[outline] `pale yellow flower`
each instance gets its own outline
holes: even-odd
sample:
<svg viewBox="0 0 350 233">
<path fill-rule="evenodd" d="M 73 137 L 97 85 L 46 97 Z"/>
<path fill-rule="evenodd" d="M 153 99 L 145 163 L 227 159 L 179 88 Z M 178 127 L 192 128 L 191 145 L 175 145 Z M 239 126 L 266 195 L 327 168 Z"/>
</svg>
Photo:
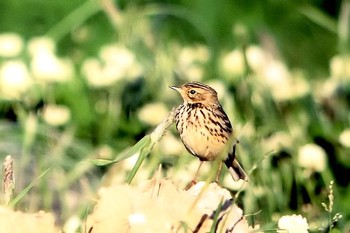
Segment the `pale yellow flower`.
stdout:
<svg viewBox="0 0 350 233">
<path fill-rule="evenodd" d="M 314 171 L 321 172 L 326 168 L 326 162 L 327 158 L 324 149 L 319 146 L 315 144 L 307 144 L 299 148 L 298 155 L 298 163 L 300 166 Z"/>
<path fill-rule="evenodd" d="M 244 56 L 241 50 L 236 49 L 224 55 L 221 59 L 221 65 L 220 65 L 224 75 L 228 76 L 229 77 L 236 76 L 240 76 L 244 74 L 245 68 L 246 70 Z"/>
<path fill-rule="evenodd" d="M 268 63 L 264 73 L 265 79 L 268 83 L 270 85 L 279 85 L 288 82 L 290 75 L 289 71 L 285 64 L 282 62 L 277 60 L 273 60 Z"/>
<path fill-rule="evenodd" d="M 142 75 L 144 70 L 141 64 L 137 61 L 134 53 L 125 47 L 117 44 L 110 44 L 102 47 L 99 53 L 99 58 L 90 58 L 84 61 L 82 67 L 81 72 L 85 77 L 89 85 L 96 88 L 102 88 L 109 87 L 113 85 L 118 81 L 124 79 L 134 79 Z"/>
<path fill-rule="evenodd" d="M 32 81 L 27 68 L 23 61 L 17 60 L 13 60 L 11 61 L 7 61 L 2 64 L 0 68 L 0 97 L 7 99 L 19 99 L 31 87 Z"/>
<path fill-rule="evenodd" d="M 120 46 L 116 44 L 109 44 L 111 45 L 106 45 L 102 47 L 99 53 L 100 58 L 104 61 L 107 62 L 118 64 L 123 67 L 127 67 L 132 65 L 135 61 L 135 55 L 128 49 L 126 47 Z"/>
<path fill-rule="evenodd" d="M 42 36 L 44 37 L 36 37 L 29 40 L 27 47 L 29 54 L 33 57 L 37 56 L 38 54 L 47 53 L 55 53 L 56 49 L 56 47 L 55 43 L 52 38 L 46 37 Z"/>
<path fill-rule="evenodd" d="M 306 81 L 301 72 L 296 72 L 293 74 L 291 74 L 285 64 L 280 61 L 275 60 L 266 64 L 266 66 L 263 75 L 263 84 L 267 85 L 270 88 L 272 96 L 278 101 L 282 101 L 289 100 L 304 96 L 310 91 L 310 87 L 308 82 Z"/>
<path fill-rule="evenodd" d="M 309 227 L 306 219 L 300 215 L 298 215 L 292 214 L 294 215 L 289 215 L 283 216 L 279 219 L 278 224 L 279 229 L 284 230 L 286 231 L 280 231 L 278 232 L 298 233 L 308 233 L 308 231 Z"/>
<path fill-rule="evenodd" d="M 161 123 L 164 118 L 166 117 L 169 112 L 169 111 L 165 105 L 165 104 L 158 102 L 154 103 L 151 103 L 147 104 L 140 109 L 138 113 L 138 118 L 143 122 L 150 125 L 155 126 Z"/>
<path fill-rule="evenodd" d="M 350 128 L 346 129 L 340 134 L 339 138 L 339 142 L 345 147 L 350 148 Z"/>
<path fill-rule="evenodd" d="M 177 58 L 177 68 L 178 72 L 180 72 L 182 76 L 189 80 L 196 81 L 200 81 L 203 79 L 204 73 L 204 67 L 203 67 L 209 59 L 210 58 L 210 54 L 208 48 L 202 45 L 197 45 L 195 46 L 189 47 L 185 47 L 181 49 Z"/>
<path fill-rule="evenodd" d="M 47 37 L 35 37 L 28 42 L 28 51 L 31 56 L 30 68 L 33 78 L 44 84 L 55 82 L 64 82 L 68 81 L 73 77 L 74 73 L 74 68 L 73 64 L 71 60 L 67 58 L 60 58 L 55 55 L 56 47 L 55 42 L 51 38 Z"/>
<path fill-rule="evenodd" d="M 264 80 L 263 80 L 266 85 L 270 88 L 272 96 L 277 100 L 283 100 L 288 99 L 292 92 L 292 87 L 290 84 L 290 74 L 287 68 L 284 63 L 280 62 L 281 61 L 273 60 L 275 61 L 270 61 L 266 66 L 263 75 Z"/>
<path fill-rule="evenodd" d="M 71 117 L 71 113 L 67 106 L 60 105 L 48 105 L 44 107 L 42 114 L 43 118 L 47 124 L 54 126 L 60 126 L 65 124 L 69 121 Z"/>
<path fill-rule="evenodd" d="M 41 211 L 34 213 L 29 213 L 29 211 L 25 211 L 23 212 L 14 210 L 0 206 L 0 224 L 1 228 L 0 231 L 1 233 L 6 232 L 24 232 L 47 233 L 56 233 L 61 231 L 56 227 L 55 221 L 55 217 L 53 213 L 48 213 Z"/>
<path fill-rule="evenodd" d="M 77 215 L 73 215 L 67 220 L 63 227 L 63 231 L 66 233 L 74 233 L 78 232 L 80 227 L 82 223 L 80 219 Z"/>
<path fill-rule="evenodd" d="M 350 80 L 350 55 L 337 55 L 333 57 L 330 62 L 330 69 L 331 77 L 337 79 L 346 79 Z"/>
<path fill-rule="evenodd" d="M 136 59 L 135 55 L 132 51 L 125 47 L 117 44 L 113 44 L 111 45 L 107 45 L 102 47 L 99 54 L 100 57 L 104 63 L 104 68 L 105 72 L 111 72 L 115 75 L 117 80 L 124 78 L 135 78 L 139 76 L 143 73 L 143 69 Z"/>
<path fill-rule="evenodd" d="M 4 34 L 0 34 L 0 57 L 14 57 L 19 55 L 22 51 L 24 46 L 24 42 L 22 37 L 19 35 L 15 33 L 2 33 Z"/>
<path fill-rule="evenodd" d="M 128 222 L 130 226 L 130 227 L 134 227 L 138 225 L 145 225 L 147 221 L 146 218 L 146 216 L 142 213 L 133 213 L 128 216 Z"/>
<path fill-rule="evenodd" d="M 109 79 L 105 77 L 102 77 L 102 63 L 96 58 L 89 58 L 84 61 L 82 65 L 81 72 L 83 74 L 87 81 L 90 86 L 97 87 L 106 87 L 111 85 L 117 80 L 113 79 L 115 78 Z"/>
<path fill-rule="evenodd" d="M 185 69 L 181 71 L 183 72 L 182 74 L 188 79 L 194 81 L 200 81 L 202 80 L 204 75 L 204 71 L 202 66 L 198 64 L 193 64 L 189 66 Z"/>
<path fill-rule="evenodd" d="M 332 97 L 337 91 L 339 84 L 339 80 L 334 79 L 332 78 L 328 78 L 328 79 L 320 81 L 314 85 L 313 92 L 315 97 L 318 101 L 322 101 L 323 99 L 327 99 Z"/>
<path fill-rule="evenodd" d="M 256 45 L 250 45 L 246 50 L 247 63 L 249 64 L 249 67 L 257 73 L 262 72 L 267 62 L 267 55 L 265 51 L 260 47 Z"/>
<path fill-rule="evenodd" d="M 188 47 L 184 47 L 180 52 L 178 60 L 180 66 L 183 67 L 187 67 L 195 63 L 205 63 L 209 60 L 210 56 L 210 54 L 208 48 L 203 45 L 196 45 L 198 46 Z"/>
<path fill-rule="evenodd" d="M 182 143 L 181 143 L 179 139 L 172 134 L 171 133 L 167 133 L 161 140 L 159 143 L 159 148 L 161 151 L 161 153 L 167 156 L 172 155 L 178 155 L 182 154 L 183 151 L 184 153 L 184 148 Z"/>
<path fill-rule="evenodd" d="M 225 85 L 222 81 L 215 79 L 216 80 L 211 80 L 207 82 L 207 84 L 216 90 L 218 95 L 219 100 L 222 100 L 223 98 L 227 93 L 226 93 L 227 91 Z"/>
<path fill-rule="evenodd" d="M 243 211 L 232 202 L 232 197 L 229 191 L 222 188 L 215 183 L 212 183 L 207 185 L 203 182 L 198 183 L 186 191 L 165 179 L 153 179 L 146 182 L 143 178 L 143 183 L 137 186 L 119 185 L 113 184 L 113 186 L 100 189 L 98 193 L 100 197 L 93 212 L 87 219 L 85 226 L 87 227 L 86 231 L 92 227 L 94 232 L 98 233 L 107 232 L 120 232 L 147 233 L 160 232 L 164 233 L 179 232 L 187 232 L 192 231 L 198 227 L 198 232 L 209 232 L 212 227 L 213 219 L 209 217 L 204 219 L 203 216 L 212 216 L 213 213 L 217 213 L 221 221 L 218 221 L 216 226 L 217 232 L 225 232 L 242 233 L 249 232 L 248 222 L 243 215 Z M 217 210 L 220 204 L 224 204 L 225 208 Z"/>
<path fill-rule="evenodd" d="M 280 132 L 273 133 L 272 135 L 265 139 L 263 145 L 265 149 L 264 151 L 268 152 L 268 153 L 272 151 L 278 151 L 282 149 L 289 148 L 290 148 L 293 146 L 293 142 L 292 138 L 290 134 L 282 131 L 278 131 Z"/>
<path fill-rule="evenodd" d="M 74 74 L 74 70 L 72 61 L 66 58 L 64 59 L 56 57 L 56 55 L 50 52 L 44 52 L 36 54 L 33 58 L 31 62 L 31 71 L 34 78 L 45 83 L 60 82 L 64 82 L 68 81 L 72 78 Z"/>
</svg>

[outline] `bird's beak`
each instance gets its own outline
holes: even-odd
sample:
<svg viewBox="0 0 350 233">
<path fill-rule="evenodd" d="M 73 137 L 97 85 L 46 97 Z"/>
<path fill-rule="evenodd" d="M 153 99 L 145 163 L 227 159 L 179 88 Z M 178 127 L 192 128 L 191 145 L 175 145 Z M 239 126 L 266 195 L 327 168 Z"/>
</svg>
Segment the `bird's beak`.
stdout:
<svg viewBox="0 0 350 233">
<path fill-rule="evenodd" d="M 181 88 L 177 86 L 169 86 L 169 88 L 170 88 L 179 92 L 180 92 Z"/>
</svg>

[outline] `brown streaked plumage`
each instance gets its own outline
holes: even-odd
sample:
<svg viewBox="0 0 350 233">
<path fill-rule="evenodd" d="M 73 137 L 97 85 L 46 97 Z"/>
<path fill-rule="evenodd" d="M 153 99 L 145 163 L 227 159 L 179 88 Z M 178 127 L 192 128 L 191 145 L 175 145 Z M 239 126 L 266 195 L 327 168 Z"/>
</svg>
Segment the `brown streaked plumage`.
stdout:
<svg viewBox="0 0 350 233">
<path fill-rule="evenodd" d="M 217 159 L 226 147 L 228 143 L 232 143 L 232 126 L 218 99 L 216 91 L 209 86 L 198 82 L 191 82 L 180 86 L 172 86 L 171 88 L 179 92 L 185 102 L 176 109 L 175 116 L 175 121 L 177 130 L 184 145 L 189 152 L 200 159 L 200 163 L 194 181 L 203 161 L 211 161 Z M 248 179 L 244 171 L 236 159 L 235 152 L 236 141 L 235 140 L 228 153 L 227 157 L 224 158 L 224 162 L 231 174 L 234 180 L 245 179 Z"/>
</svg>

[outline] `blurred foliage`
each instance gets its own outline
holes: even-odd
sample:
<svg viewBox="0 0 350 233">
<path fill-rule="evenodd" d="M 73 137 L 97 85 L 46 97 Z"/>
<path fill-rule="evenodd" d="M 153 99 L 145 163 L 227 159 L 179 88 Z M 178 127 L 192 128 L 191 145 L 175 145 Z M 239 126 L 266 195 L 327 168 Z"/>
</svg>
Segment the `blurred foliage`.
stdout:
<svg viewBox="0 0 350 233">
<path fill-rule="evenodd" d="M 334 202 L 333 215 L 340 212 L 343 216 L 335 226 L 345 232 L 350 230 L 349 180 L 350 163 L 349 154 L 350 62 L 349 45 L 350 2 L 345 0 L 283 1 L 274 0 L 260 1 L 243 0 L 149 1 L 77 1 L 11 0 L 0 2 L 0 159 L 10 154 L 14 157 L 16 169 L 16 192 L 19 193 L 46 170 L 51 169 L 29 192 L 19 206 L 31 210 L 53 210 L 62 224 L 76 214 L 82 219 L 101 182 L 125 182 L 135 163 L 131 160 L 121 162 L 107 168 L 95 166 L 90 159 L 116 160 L 160 123 L 170 110 L 182 101 L 167 86 L 194 80 L 208 83 L 218 90 L 223 105 L 235 127 L 240 143 L 238 150 L 239 159 L 248 171 L 252 167 L 249 187 L 243 190 L 238 200 L 251 222 L 266 227 L 275 226 L 276 219 L 287 213 L 299 213 L 307 217 L 311 231 L 330 228 L 329 215 L 322 207 L 321 203 L 327 202 L 327 186 L 334 179 Z M 186 154 L 184 147 L 178 150 L 178 138 L 172 129 L 146 159 L 140 168 L 134 182 L 150 178 L 162 162 L 165 176 L 176 179 L 186 171 L 183 179 L 189 181 L 192 172 L 189 164 L 196 159 Z M 313 163 L 304 163 L 302 149 L 311 144 L 316 149 L 316 158 L 311 151 L 306 155 Z M 2 39 L 6 33 L 15 33 L 15 39 Z M 6 54 L 11 47 L 20 49 L 18 53 Z M 10 47 L 3 46 L 7 40 Z"/>
</svg>

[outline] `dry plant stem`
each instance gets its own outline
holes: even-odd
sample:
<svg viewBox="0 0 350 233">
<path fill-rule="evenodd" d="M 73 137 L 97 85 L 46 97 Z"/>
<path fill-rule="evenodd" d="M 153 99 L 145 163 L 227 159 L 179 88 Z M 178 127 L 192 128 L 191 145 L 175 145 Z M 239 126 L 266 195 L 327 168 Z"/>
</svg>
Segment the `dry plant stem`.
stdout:
<svg viewBox="0 0 350 233">
<path fill-rule="evenodd" d="M 3 166 L 4 166 L 3 183 L 3 188 L 5 204 L 6 206 L 9 203 L 13 194 L 13 191 L 15 186 L 15 182 L 13 168 L 13 160 L 11 156 L 9 155 L 7 156 L 6 157 Z"/>
<path fill-rule="evenodd" d="M 161 185 L 161 181 L 160 181 L 162 177 L 161 174 L 162 164 L 160 164 L 158 168 L 158 170 L 156 174 L 155 175 L 155 179 L 153 188 L 151 194 L 151 198 L 155 197 L 155 193 L 157 197 L 158 196 L 159 196 Z"/>
<path fill-rule="evenodd" d="M 120 26 L 122 22 L 122 18 L 120 12 L 120 11 L 117 7 L 113 2 L 112 0 L 100 0 L 100 3 L 102 8 L 110 19 L 112 23 L 115 27 L 116 29 Z"/>
<path fill-rule="evenodd" d="M 166 118 L 159 124 L 151 134 L 150 136 L 153 144 L 159 142 L 159 140 L 163 137 L 165 133 L 172 124 L 173 124 L 174 120 L 175 108 L 173 108 Z"/>
</svg>

